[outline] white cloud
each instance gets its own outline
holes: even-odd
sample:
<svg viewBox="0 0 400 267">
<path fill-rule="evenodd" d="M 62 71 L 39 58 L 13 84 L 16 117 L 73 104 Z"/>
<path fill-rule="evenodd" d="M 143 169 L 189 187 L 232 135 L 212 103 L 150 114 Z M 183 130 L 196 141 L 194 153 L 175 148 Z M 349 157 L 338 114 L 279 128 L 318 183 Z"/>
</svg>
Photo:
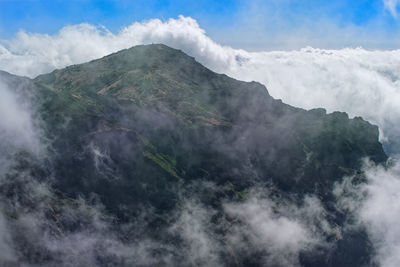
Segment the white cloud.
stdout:
<svg viewBox="0 0 400 267">
<path fill-rule="evenodd" d="M 360 214 L 361 218 L 366 224 L 372 237 L 373 242 L 378 248 L 378 259 L 382 267 L 392 267 L 399 266 L 400 260 L 400 230 L 398 226 L 400 219 L 400 165 L 398 162 L 395 166 L 386 171 L 381 167 L 372 168 L 366 173 L 370 183 L 365 186 L 364 190 L 369 194 L 367 200 L 363 203 Z"/>
<path fill-rule="evenodd" d="M 270 192 L 261 185 L 250 189 L 245 193 L 243 201 L 234 201 L 226 199 L 222 204 L 223 213 L 212 207 L 206 205 L 196 198 L 196 193 L 188 198 L 182 198 L 182 205 L 175 212 L 173 223 L 169 228 L 169 232 L 182 241 L 184 246 L 178 248 L 186 265 L 207 266 L 222 266 L 228 264 L 224 258 L 224 254 L 239 265 L 243 258 L 257 256 L 257 261 L 266 266 L 300 266 L 300 252 L 312 252 L 317 247 L 326 247 L 325 235 L 332 235 L 334 230 L 329 224 L 326 218 L 327 214 L 320 201 L 316 197 L 306 196 L 301 204 L 296 204 L 290 201 L 272 199 Z M 212 195 L 222 188 L 211 183 L 196 184 L 196 192 L 202 194 L 206 192 Z"/>
<path fill-rule="evenodd" d="M 171 19 L 164 22 L 155 19 L 140 23 L 136 22 L 115 34 L 103 28 L 97 28 L 88 24 L 83 24 L 64 27 L 56 35 L 36 34 L 20 32 L 15 38 L 0 45 L 0 68 L 15 74 L 26 75 L 31 77 L 73 64 L 85 62 L 138 44 L 161 43 L 180 49 L 194 57 L 203 64 L 215 71 L 227 74 L 235 78 L 248 81 L 255 80 L 266 85 L 271 95 L 292 105 L 308 109 L 318 107 L 324 107 L 330 112 L 335 110 L 346 111 L 352 116 L 361 116 L 379 125 L 384 135 L 391 141 L 395 141 L 400 135 L 400 128 L 395 126 L 400 119 L 400 57 L 400 50 L 384 51 L 372 51 L 359 48 L 348 48 L 336 50 L 329 50 L 306 48 L 300 50 L 288 51 L 250 52 L 219 45 L 208 37 L 194 19 L 182 16 L 177 19 Z"/>
<path fill-rule="evenodd" d="M 35 112 L 31 105 L 29 95 L 24 88 L 10 88 L 0 75 L 0 151 L 3 151 L 0 154 L 0 182 L 3 182 L 4 176 L 13 162 L 13 158 L 18 152 L 25 151 L 37 156 L 42 156 L 43 146 L 40 142 L 40 131 L 38 127 L 36 127 L 39 122 L 39 118 L 35 118 Z"/>
<path fill-rule="evenodd" d="M 219 243 L 212 231 L 213 224 L 211 222 L 211 217 L 216 213 L 215 210 L 205 207 L 198 201 L 190 199 L 185 199 L 183 207 L 179 211 L 179 216 L 175 223 L 170 227 L 170 231 L 181 238 L 185 245 L 183 248 L 182 255 L 184 255 L 186 263 L 191 266 L 222 266 L 219 257 L 221 250 Z"/>
<path fill-rule="evenodd" d="M 375 259 L 381 267 L 395 267 L 400 265 L 400 229 L 398 226 L 400 219 L 400 163 L 396 162 L 390 167 L 386 169 L 381 166 L 376 166 L 367 161 L 365 167 L 367 183 L 354 183 L 351 178 L 345 179 L 344 182 L 336 187 L 335 192 L 339 197 L 339 205 L 346 210 L 354 213 L 357 224 L 365 226 L 370 237 L 377 251 Z"/>
<path fill-rule="evenodd" d="M 271 95 L 282 99 L 287 103 L 300 107 L 308 109 L 316 107 L 324 107 L 330 112 L 337 110 L 349 112 L 350 116 L 360 116 L 380 126 L 386 137 L 391 141 L 396 140 L 400 134 L 400 129 L 395 124 L 400 118 L 400 79 L 400 51 L 368 51 L 361 48 L 356 49 L 326 50 L 306 48 L 298 51 L 285 51 L 250 53 L 249 61 L 236 70 L 230 70 L 230 75 L 247 80 L 256 80 L 266 84 Z"/>
<path fill-rule="evenodd" d="M 387 10 L 391 13 L 393 17 L 397 18 L 397 7 L 399 3 L 399 1 L 397 0 L 383 0 L 384 5 Z"/>
<path fill-rule="evenodd" d="M 115 35 L 104 28 L 100 28 L 87 24 L 82 24 L 63 27 L 57 35 L 37 34 L 32 34 L 21 31 L 13 40 L 4 42 L 0 49 L 0 69 L 16 74 L 25 75 L 32 77 L 42 73 L 48 72 L 56 68 L 61 68 L 73 64 L 81 63 L 136 45 L 154 43 L 164 43 L 173 47 L 179 48 L 203 60 L 213 67 L 229 65 L 234 59 L 236 52 L 230 48 L 220 46 L 207 37 L 195 20 L 182 16 L 177 19 L 171 19 L 165 22 L 155 19 L 140 23 L 135 23 L 123 29 Z"/>
<path fill-rule="evenodd" d="M 10 264 L 10 263 L 15 261 L 16 255 L 15 257 L 15 252 L 13 248 L 12 240 L 10 235 L 7 223 L 1 211 L 0 213 L 0 264 Z"/>
<path fill-rule="evenodd" d="M 231 229 L 227 236 L 230 244 L 236 249 L 242 249 L 250 243 L 253 247 L 248 247 L 247 250 L 261 250 L 263 254 L 268 255 L 262 259 L 266 266 L 299 266 L 299 254 L 304 251 L 311 250 L 317 245 L 324 245 L 323 235 L 332 231 L 325 217 L 325 211 L 316 197 L 306 197 L 302 206 L 298 206 L 291 203 L 279 202 L 279 203 L 268 198 L 268 193 L 252 190 L 247 194 L 249 197 L 246 201 L 237 203 L 226 203 L 224 208 L 227 213 L 234 218 L 240 220 L 245 224 L 235 224 Z"/>
<path fill-rule="evenodd" d="M 16 92 L 11 90 L 0 80 L 0 135 L 2 139 L 7 140 L 17 146 L 25 148 L 32 151 L 37 144 L 37 138 L 32 119 L 28 104 L 26 99 L 20 98 Z"/>
</svg>

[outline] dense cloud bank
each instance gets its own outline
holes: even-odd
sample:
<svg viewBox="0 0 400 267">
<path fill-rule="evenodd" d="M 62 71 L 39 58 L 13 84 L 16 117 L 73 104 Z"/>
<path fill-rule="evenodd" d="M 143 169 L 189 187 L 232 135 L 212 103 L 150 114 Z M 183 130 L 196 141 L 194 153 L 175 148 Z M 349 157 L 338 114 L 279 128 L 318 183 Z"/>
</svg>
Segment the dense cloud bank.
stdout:
<svg viewBox="0 0 400 267">
<path fill-rule="evenodd" d="M 354 221 L 347 227 L 364 227 L 367 229 L 369 236 L 375 247 L 377 252 L 374 259 L 381 267 L 392 267 L 397 266 L 400 262 L 400 253 L 399 249 L 400 245 L 400 232 L 397 225 L 400 218 L 400 197 L 399 193 L 400 187 L 400 164 L 397 162 L 392 162 L 388 168 L 373 165 L 371 162 L 366 161 L 364 167 L 366 182 L 360 183 L 355 181 L 355 177 L 346 177 L 342 183 L 337 185 L 334 191 L 338 198 L 338 205 L 343 211 L 352 213 L 354 216 Z"/>
<path fill-rule="evenodd" d="M 0 69 L 19 75 L 34 76 L 73 64 L 85 62 L 137 44 L 162 43 L 183 50 L 214 71 L 225 73 L 238 79 L 259 81 L 266 85 L 271 95 L 293 105 L 305 108 L 323 107 L 330 111 L 339 110 L 348 112 L 352 116 L 361 116 L 379 125 L 382 132 L 381 139 L 393 154 L 398 153 L 397 140 L 400 136 L 400 129 L 397 124 L 400 119 L 400 51 L 370 51 L 360 48 L 347 48 L 339 50 L 326 50 L 310 48 L 294 51 L 249 52 L 219 45 L 209 38 L 192 18 L 182 17 L 166 21 L 154 20 L 130 25 L 115 34 L 104 29 L 85 24 L 64 27 L 56 36 L 20 32 L 13 40 L 3 41 L 0 47 Z M 240 240 L 246 240 L 270 255 L 265 261 L 272 264 L 279 263 L 285 266 L 297 265 L 300 252 L 323 244 L 321 236 L 327 235 L 331 228 L 321 215 L 324 211 L 317 198 L 310 196 L 300 206 L 289 203 L 280 205 L 256 191 L 250 191 L 248 201 L 240 203 L 225 203 L 225 211 L 243 222 L 230 229 L 227 241 L 220 238 L 210 226 L 209 218 L 215 214 L 214 210 L 201 204 L 194 198 L 185 200 L 185 205 L 174 214 L 168 233 L 179 237 L 185 245 L 182 258 L 190 264 L 219 265 L 222 260 L 218 255 L 223 243 L 241 244 Z M 67 205 L 60 208 L 60 217 L 67 221 L 73 218 L 85 224 L 86 228 L 76 232 L 67 232 L 55 237 L 50 231 L 57 231 L 57 224 L 46 221 L 48 209 L 43 203 L 48 203 L 54 197 L 46 182 L 31 181 L 29 174 L 19 173 L 13 181 L 23 185 L 24 198 L 35 201 L 39 206 L 34 209 L 22 209 L 19 203 L 0 203 L 0 258 L 8 263 L 17 260 L 19 251 L 15 251 L 11 233 L 22 233 L 28 242 L 41 244 L 40 250 L 57 255 L 60 265 L 92 264 L 102 253 L 117 263 L 153 264 L 150 251 L 159 248 L 171 252 L 167 244 L 161 244 L 142 236 L 140 243 L 123 243 L 114 233 L 109 222 L 103 218 L 101 205 L 88 206 L 83 199 L 72 209 Z M 400 209 L 398 193 L 400 189 L 399 163 L 394 163 L 387 168 L 366 164 L 366 182 L 359 184 L 351 182 L 350 177 L 335 189 L 340 207 L 353 213 L 355 221 L 350 223 L 348 227 L 365 227 L 377 251 L 375 259 L 383 267 L 399 266 L 400 262 L 398 249 L 400 236 L 397 225 Z M 19 93 L 18 88 L 8 88 L 0 81 L 0 148 L 11 153 L 0 155 L 0 186 L 9 183 L 5 175 L 13 165 L 13 152 L 23 149 L 34 155 L 39 155 L 44 147 L 40 140 L 40 125 L 26 95 Z M 18 219 L 11 225 L 4 214 L 11 207 L 18 215 Z M 153 259 L 165 263 L 174 263 L 168 253 L 163 259 Z M 278 255 L 283 247 L 289 254 L 283 257 Z M 100 159 L 105 156 L 100 151 L 97 155 Z M 243 247 L 232 247 L 238 251 L 243 251 Z M 224 227 L 227 222 L 221 221 L 219 226 Z"/>
</svg>

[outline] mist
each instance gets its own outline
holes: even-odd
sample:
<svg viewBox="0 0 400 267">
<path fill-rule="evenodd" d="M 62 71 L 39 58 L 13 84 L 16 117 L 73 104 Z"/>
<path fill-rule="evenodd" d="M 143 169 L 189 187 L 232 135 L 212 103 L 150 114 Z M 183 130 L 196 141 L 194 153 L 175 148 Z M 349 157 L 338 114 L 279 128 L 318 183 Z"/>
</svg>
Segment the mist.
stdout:
<svg viewBox="0 0 400 267">
<path fill-rule="evenodd" d="M 366 159 L 364 166 L 365 176 L 366 180 L 362 183 L 357 182 L 354 177 L 347 177 L 341 184 L 337 184 L 334 190 L 338 198 L 338 206 L 346 212 L 352 213 L 354 217 L 347 227 L 365 227 L 376 249 L 376 253 L 374 260 L 379 266 L 386 267 L 396 266 L 400 263 L 399 252 L 399 233 L 397 225 L 399 218 L 399 193 L 400 179 L 399 164 L 397 161 L 391 162 L 390 167 L 385 167 L 373 164 Z"/>
</svg>

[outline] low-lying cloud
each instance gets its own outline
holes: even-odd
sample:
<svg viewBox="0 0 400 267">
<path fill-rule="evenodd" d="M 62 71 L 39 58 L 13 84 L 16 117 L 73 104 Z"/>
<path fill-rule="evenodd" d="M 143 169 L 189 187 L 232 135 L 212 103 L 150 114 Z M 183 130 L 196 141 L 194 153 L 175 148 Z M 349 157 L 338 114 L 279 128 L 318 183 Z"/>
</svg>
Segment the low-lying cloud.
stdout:
<svg viewBox="0 0 400 267">
<path fill-rule="evenodd" d="M 321 204 L 317 198 L 308 196 L 304 200 L 303 205 L 299 206 L 282 201 L 279 203 L 268 198 L 268 194 L 264 191 L 254 189 L 248 193 L 249 197 L 246 201 L 238 203 L 225 203 L 225 210 L 228 215 L 240 220 L 243 224 L 236 224 L 231 228 L 227 238 L 234 248 L 240 250 L 259 250 L 265 255 L 263 261 L 266 266 L 300 266 L 299 258 L 300 252 L 310 251 L 316 246 L 323 246 L 325 242 L 323 237 L 331 231 L 329 224 L 324 216 L 325 211 Z"/>
<path fill-rule="evenodd" d="M 8 88 L 8 86 L 0 80 L 0 112 L 1 116 L 0 123 L 0 136 L 6 140 L 7 140 L 20 148 L 28 149 L 32 152 L 38 149 L 38 134 L 36 129 L 33 124 L 32 113 L 29 107 L 29 104 L 27 100 L 23 100 L 23 97 L 16 92 L 12 92 L 12 89 Z"/>
<path fill-rule="evenodd" d="M 319 200 L 313 196 L 306 196 L 301 203 L 296 204 L 288 200 L 278 199 L 272 199 L 270 191 L 262 185 L 257 185 L 242 194 L 243 199 L 237 201 L 224 199 L 221 210 L 201 202 L 196 193 L 191 194 L 191 196 L 182 198 L 183 205 L 175 211 L 174 220 L 168 231 L 184 242 L 180 252 L 183 256 L 182 261 L 188 266 L 220 266 L 239 265 L 245 259 L 257 258 L 256 262 L 264 266 L 301 266 L 300 257 L 301 253 L 313 252 L 316 247 L 329 249 L 325 238 L 333 233 L 333 228 L 328 222 L 326 217 L 327 213 Z M 212 195 L 222 188 L 210 183 L 196 184 L 197 191 L 205 190 Z"/>
<path fill-rule="evenodd" d="M 400 231 L 398 225 L 400 218 L 400 164 L 396 161 L 388 168 L 374 165 L 366 160 L 364 168 L 366 181 L 360 183 L 354 180 L 354 177 L 350 177 L 344 180 L 342 184 L 336 186 L 335 192 L 339 199 L 338 203 L 341 208 L 348 212 L 354 214 L 355 221 L 349 227 L 365 227 L 376 250 L 376 254 L 374 259 L 381 267 L 394 267 L 399 265 L 400 261 Z"/>
<path fill-rule="evenodd" d="M 40 142 L 40 129 L 35 125 L 39 123 L 38 118 L 34 118 L 36 113 L 32 107 L 29 100 L 31 94 L 22 88 L 10 88 L 8 84 L 0 78 L 0 152 L 0 184 L 5 179 L 5 175 L 12 164 L 16 154 L 22 151 L 30 153 L 36 156 L 40 155 L 44 147 Z"/>
</svg>

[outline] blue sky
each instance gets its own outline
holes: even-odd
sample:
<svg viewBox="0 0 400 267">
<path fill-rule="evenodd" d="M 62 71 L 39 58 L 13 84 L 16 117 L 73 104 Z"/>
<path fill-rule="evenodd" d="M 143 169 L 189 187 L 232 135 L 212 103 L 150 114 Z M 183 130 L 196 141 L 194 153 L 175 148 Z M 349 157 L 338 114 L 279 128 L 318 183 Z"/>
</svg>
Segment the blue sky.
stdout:
<svg viewBox="0 0 400 267">
<path fill-rule="evenodd" d="M 115 1 L 103 0 L 99 1 L 91 0 L 0 0 L 0 39 L 10 39 L 20 30 L 35 33 L 45 33 L 54 34 L 63 26 L 85 22 L 95 25 L 102 25 L 114 32 L 134 22 L 157 18 L 164 20 L 176 17 L 181 14 L 196 19 L 200 25 L 217 42 L 233 46 L 254 49 L 262 49 L 268 47 L 290 46 L 297 43 L 301 46 L 307 45 L 327 47 L 355 46 L 359 45 L 374 48 L 397 48 L 400 44 L 394 36 L 400 36 L 400 27 L 399 18 L 384 5 L 384 1 L 397 3 L 393 0 L 339 0 L 335 1 L 317 0 L 305 0 L 301 1 L 285 0 L 221 0 L 217 1 L 203 0 L 192 1 L 178 0 L 119 0 Z"/>
</svg>

